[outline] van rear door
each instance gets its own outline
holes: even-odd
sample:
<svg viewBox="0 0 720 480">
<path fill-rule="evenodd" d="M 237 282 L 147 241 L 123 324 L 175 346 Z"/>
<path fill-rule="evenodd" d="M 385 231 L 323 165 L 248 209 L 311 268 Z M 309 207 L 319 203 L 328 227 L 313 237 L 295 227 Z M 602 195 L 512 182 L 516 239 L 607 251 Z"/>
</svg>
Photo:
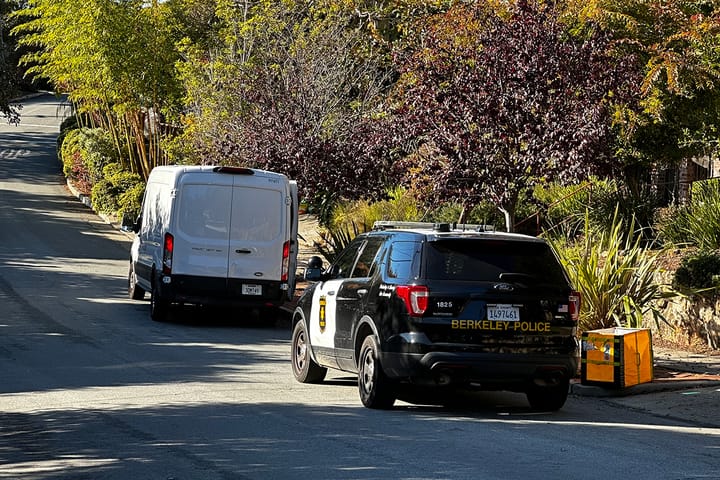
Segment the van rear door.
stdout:
<svg viewBox="0 0 720 480">
<path fill-rule="evenodd" d="M 243 295 L 261 295 L 266 292 L 253 291 L 253 279 L 259 285 L 264 282 L 280 282 L 282 273 L 283 245 L 290 237 L 289 224 L 290 206 L 287 202 L 289 195 L 286 183 L 282 182 L 281 177 L 257 174 L 229 176 L 234 180 L 232 199 L 229 244 L 229 263 L 228 278 L 233 279 L 244 279 Z"/>
<path fill-rule="evenodd" d="M 178 185 L 176 219 L 175 240 L 172 270 L 174 274 L 222 279 L 222 284 L 206 285 L 209 289 L 225 288 L 224 281 L 228 274 L 228 249 L 230 234 L 230 223 L 233 188 L 233 180 L 231 176 L 211 175 L 204 173 L 188 173 L 182 176 Z"/>
</svg>

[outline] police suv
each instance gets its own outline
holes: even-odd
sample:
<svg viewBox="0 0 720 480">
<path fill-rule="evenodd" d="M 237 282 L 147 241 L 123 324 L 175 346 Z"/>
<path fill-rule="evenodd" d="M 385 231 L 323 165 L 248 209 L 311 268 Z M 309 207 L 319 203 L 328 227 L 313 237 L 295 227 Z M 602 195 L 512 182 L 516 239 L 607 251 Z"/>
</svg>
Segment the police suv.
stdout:
<svg viewBox="0 0 720 480">
<path fill-rule="evenodd" d="M 357 373 L 360 399 L 367 408 L 390 409 L 404 386 L 423 387 L 466 387 L 524 392 L 533 410 L 558 410 L 565 404 L 570 380 L 577 370 L 579 353 L 576 335 L 580 299 L 550 246 L 541 238 L 490 231 L 483 226 L 395 222 L 376 222 L 373 231 L 357 236 L 325 271 L 321 259 L 314 256 L 308 264 L 305 279 L 315 282 L 303 293 L 293 314 L 292 369 L 296 380 L 305 383 L 322 382 L 328 368 Z"/>
</svg>

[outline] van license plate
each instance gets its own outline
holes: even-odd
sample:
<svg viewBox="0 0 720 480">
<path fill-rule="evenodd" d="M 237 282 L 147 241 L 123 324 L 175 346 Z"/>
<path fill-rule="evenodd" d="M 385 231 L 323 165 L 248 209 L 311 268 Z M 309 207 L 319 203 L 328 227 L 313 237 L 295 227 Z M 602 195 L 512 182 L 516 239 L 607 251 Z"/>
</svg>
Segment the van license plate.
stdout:
<svg viewBox="0 0 720 480">
<path fill-rule="evenodd" d="M 260 285 L 248 284 L 242 284 L 242 294 L 245 295 L 262 295 L 262 286 Z"/>
<path fill-rule="evenodd" d="M 519 308 L 514 305 L 498 304 L 496 305 L 487 305 L 487 319 L 495 321 L 520 321 Z"/>
</svg>

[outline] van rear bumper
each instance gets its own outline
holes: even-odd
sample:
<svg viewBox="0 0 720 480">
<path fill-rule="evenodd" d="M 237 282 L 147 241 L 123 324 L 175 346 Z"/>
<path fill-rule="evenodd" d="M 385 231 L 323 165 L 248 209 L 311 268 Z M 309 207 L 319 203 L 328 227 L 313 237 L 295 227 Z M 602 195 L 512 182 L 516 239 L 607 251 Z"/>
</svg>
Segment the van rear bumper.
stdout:
<svg viewBox="0 0 720 480">
<path fill-rule="evenodd" d="M 228 306 L 279 306 L 287 300 L 287 290 L 280 281 L 264 281 L 241 279 L 234 279 L 181 275 L 164 276 L 159 283 L 160 289 L 160 297 L 174 303 L 183 303 Z"/>
</svg>

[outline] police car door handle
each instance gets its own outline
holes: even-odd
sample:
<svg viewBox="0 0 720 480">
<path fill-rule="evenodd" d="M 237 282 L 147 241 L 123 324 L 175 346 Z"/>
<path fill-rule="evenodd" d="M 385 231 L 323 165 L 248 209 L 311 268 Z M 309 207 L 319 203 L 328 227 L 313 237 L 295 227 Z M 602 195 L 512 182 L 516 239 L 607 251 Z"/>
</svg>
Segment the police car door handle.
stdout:
<svg viewBox="0 0 720 480">
<path fill-rule="evenodd" d="M 361 289 L 357 290 L 357 295 L 360 297 L 364 297 L 368 292 L 368 290 L 366 289 Z"/>
<path fill-rule="evenodd" d="M 334 295 L 337 293 L 334 291 L 329 291 L 328 290 L 327 295 Z"/>
</svg>

